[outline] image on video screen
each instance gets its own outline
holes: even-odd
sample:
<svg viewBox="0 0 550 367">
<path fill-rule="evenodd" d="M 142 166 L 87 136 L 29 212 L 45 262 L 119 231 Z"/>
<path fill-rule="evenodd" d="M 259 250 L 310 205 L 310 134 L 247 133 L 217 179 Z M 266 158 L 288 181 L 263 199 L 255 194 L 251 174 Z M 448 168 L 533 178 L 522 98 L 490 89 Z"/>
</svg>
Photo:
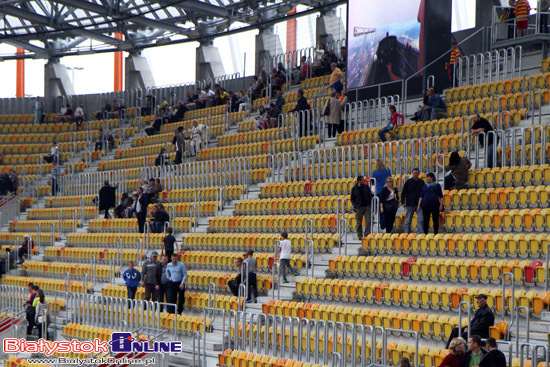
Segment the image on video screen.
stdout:
<svg viewBox="0 0 550 367">
<path fill-rule="evenodd" d="M 423 22 L 423 0 L 393 0 L 389 2 L 385 0 L 350 0 L 348 7 L 348 49 L 347 82 L 348 89 L 355 89 L 377 84 L 405 79 L 421 69 L 422 65 L 421 26 Z"/>
</svg>

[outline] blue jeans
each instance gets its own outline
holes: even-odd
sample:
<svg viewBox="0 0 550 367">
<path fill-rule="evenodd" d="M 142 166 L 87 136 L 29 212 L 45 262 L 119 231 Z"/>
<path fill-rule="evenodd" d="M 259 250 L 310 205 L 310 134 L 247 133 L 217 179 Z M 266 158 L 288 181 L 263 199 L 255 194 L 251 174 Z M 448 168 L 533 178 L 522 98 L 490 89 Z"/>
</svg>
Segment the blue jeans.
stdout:
<svg viewBox="0 0 550 367">
<path fill-rule="evenodd" d="M 406 214 L 405 229 L 406 233 L 412 233 L 412 221 L 414 213 L 416 212 L 417 216 L 417 233 L 423 233 L 423 214 L 422 210 L 416 211 L 417 207 L 406 207 Z"/>
<path fill-rule="evenodd" d="M 393 130 L 388 129 L 387 126 L 378 131 L 378 134 L 381 141 L 383 142 L 387 141 L 385 134 Z"/>
</svg>

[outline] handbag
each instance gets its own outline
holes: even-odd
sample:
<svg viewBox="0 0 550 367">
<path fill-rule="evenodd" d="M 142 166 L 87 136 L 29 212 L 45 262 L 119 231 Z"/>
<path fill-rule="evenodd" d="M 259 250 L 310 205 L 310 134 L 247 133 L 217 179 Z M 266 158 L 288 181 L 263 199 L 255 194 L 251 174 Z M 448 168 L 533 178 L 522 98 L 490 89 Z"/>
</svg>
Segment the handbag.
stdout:
<svg viewBox="0 0 550 367">
<path fill-rule="evenodd" d="M 394 124 L 393 126 L 390 122 L 386 127 L 386 130 L 390 131 L 393 130 L 394 126 Z"/>
</svg>

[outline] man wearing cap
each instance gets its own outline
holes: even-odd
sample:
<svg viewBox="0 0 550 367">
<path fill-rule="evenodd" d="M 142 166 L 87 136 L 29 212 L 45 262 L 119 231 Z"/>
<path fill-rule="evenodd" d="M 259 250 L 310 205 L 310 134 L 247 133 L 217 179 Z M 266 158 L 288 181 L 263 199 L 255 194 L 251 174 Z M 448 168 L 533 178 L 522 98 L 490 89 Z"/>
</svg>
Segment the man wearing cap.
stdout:
<svg viewBox="0 0 550 367">
<path fill-rule="evenodd" d="M 110 186 L 108 180 L 104 181 L 104 186 L 100 190 L 98 195 L 99 197 L 99 211 L 104 210 L 105 214 L 104 218 L 107 219 L 109 218 L 109 209 L 116 207 L 116 191 L 118 187 L 118 183 L 114 186 Z"/>
<path fill-rule="evenodd" d="M 460 336 L 467 340 L 468 332 L 468 327 L 470 331 L 470 335 L 477 335 L 483 338 L 489 338 L 489 327 L 494 325 L 494 315 L 491 309 L 487 304 L 487 295 L 483 294 L 476 295 L 476 302 L 478 307 L 472 320 L 470 320 L 469 325 L 462 329 L 462 331 L 459 335 L 459 329 L 454 327 L 447 343 L 447 348 L 453 338 Z"/>
<path fill-rule="evenodd" d="M 184 307 L 185 297 L 185 285 L 187 278 L 187 271 L 186 267 L 183 263 L 178 261 L 178 256 L 175 252 L 172 256 L 172 262 L 168 264 L 166 270 L 166 274 L 169 280 L 170 299 L 167 303 L 177 304 L 177 313 L 180 314 L 182 313 Z M 174 306 L 168 306 L 168 313 L 174 313 Z"/>
<path fill-rule="evenodd" d="M 29 237 L 26 233 L 24 236 L 24 240 L 21 247 L 18 250 L 18 260 L 19 258 L 18 264 L 22 264 L 23 262 L 23 255 L 28 255 L 29 249 Z"/>
<path fill-rule="evenodd" d="M 157 301 L 158 290 L 160 289 L 162 270 L 162 266 L 160 262 L 157 258 L 158 254 L 156 251 L 153 251 L 149 259 L 144 262 L 142 269 L 142 275 L 143 279 L 142 284 L 145 288 L 145 300 L 148 301 L 152 298 L 153 302 Z"/>
</svg>

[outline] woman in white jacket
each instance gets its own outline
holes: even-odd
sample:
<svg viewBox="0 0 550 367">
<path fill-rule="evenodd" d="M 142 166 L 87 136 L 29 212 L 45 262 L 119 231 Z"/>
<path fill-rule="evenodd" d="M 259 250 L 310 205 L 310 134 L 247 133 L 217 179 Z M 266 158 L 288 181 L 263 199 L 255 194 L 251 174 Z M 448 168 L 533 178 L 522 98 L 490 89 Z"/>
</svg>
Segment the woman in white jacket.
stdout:
<svg viewBox="0 0 550 367">
<path fill-rule="evenodd" d="M 46 339 L 48 339 L 47 330 L 48 326 L 49 314 L 49 304 L 45 298 L 44 292 L 40 289 L 36 298 L 37 302 L 35 309 L 36 309 L 35 318 L 35 324 L 38 329 L 38 335 L 39 339 L 42 338 L 42 331 L 43 325 L 46 332 Z"/>
</svg>

